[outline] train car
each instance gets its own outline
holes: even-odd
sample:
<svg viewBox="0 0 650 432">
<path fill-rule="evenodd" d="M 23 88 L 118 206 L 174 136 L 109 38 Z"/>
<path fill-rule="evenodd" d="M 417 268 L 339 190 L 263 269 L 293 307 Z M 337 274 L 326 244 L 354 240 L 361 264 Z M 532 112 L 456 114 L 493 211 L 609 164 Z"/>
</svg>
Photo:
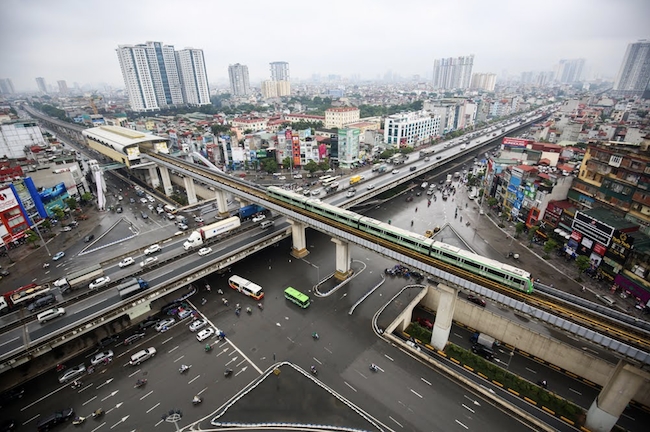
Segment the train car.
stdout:
<svg viewBox="0 0 650 432">
<path fill-rule="evenodd" d="M 359 220 L 358 227 L 360 230 L 390 241 L 425 255 L 429 255 L 433 240 L 426 237 L 392 225 L 378 221 L 369 217 L 363 217 Z"/>
</svg>

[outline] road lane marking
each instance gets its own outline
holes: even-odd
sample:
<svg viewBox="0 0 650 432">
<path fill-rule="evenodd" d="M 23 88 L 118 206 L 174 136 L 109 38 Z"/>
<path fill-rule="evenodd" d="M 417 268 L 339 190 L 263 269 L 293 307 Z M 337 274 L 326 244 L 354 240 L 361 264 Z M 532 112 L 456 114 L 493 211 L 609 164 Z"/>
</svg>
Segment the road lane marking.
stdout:
<svg viewBox="0 0 650 432">
<path fill-rule="evenodd" d="M 188 382 L 188 384 L 190 384 L 200 377 L 200 375 L 197 375 L 197 376 Z"/>
<path fill-rule="evenodd" d="M 29 419 L 23 423 L 22 424 L 23 426 L 29 423 L 34 420 L 40 416 L 40 414 L 38 414 L 33 417 Z"/>
<path fill-rule="evenodd" d="M 199 395 L 200 395 L 207 390 L 207 387 L 203 389 L 196 394 Z"/>
<path fill-rule="evenodd" d="M 236 365 L 236 367 L 240 367 L 239 366 L 247 361 L 246 359 L 243 359 L 241 362 Z"/>
<path fill-rule="evenodd" d="M 392 420 L 392 421 L 398 425 L 403 428 L 403 425 L 401 424 L 391 416 L 388 417 Z"/>
<path fill-rule="evenodd" d="M 412 389 L 410 389 L 411 392 L 417 396 L 421 398 L 423 398 L 423 396 L 419 394 Z"/>
<path fill-rule="evenodd" d="M 394 359 L 389 356 L 385 354 L 384 355 L 385 357 L 391 361 L 394 361 Z"/>
<path fill-rule="evenodd" d="M 84 406 L 96 399 L 99 396 L 95 396 L 93 397 L 82 404 L 82 406 Z"/>
<path fill-rule="evenodd" d="M 24 407 L 20 410 L 21 412 L 26 410 L 47 398 L 47 397 L 51 396 L 60 391 L 68 387 L 68 383 L 59 388 L 45 395 L 39 399 Z"/>
<path fill-rule="evenodd" d="M 148 410 L 147 409 L 146 413 L 149 413 L 160 405 L 160 403 L 158 403 L 152 407 Z"/>
<path fill-rule="evenodd" d="M 423 378 L 421 378 L 421 380 L 430 386 L 432 386 L 432 384 L 425 379 Z"/>
<path fill-rule="evenodd" d="M 357 373 L 363 377 L 363 378 L 367 379 L 367 375 L 366 377 L 364 374 L 357 370 Z"/>
<path fill-rule="evenodd" d="M 142 400 L 146 398 L 148 396 L 153 393 L 153 391 L 149 391 L 149 392 L 140 398 L 140 400 Z"/>
<path fill-rule="evenodd" d="M 95 432 L 105 425 L 106 423 L 107 422 L 103 422 L 103 423 L 98 426 L 99 427 L 94 428 L 91 432 Z"/>
<path fill-rule="evenodd" d="M 464 404 L 461 404 L 464 408 L 473 413 L 475 413 L 475 411 L 471 408 Z"/>
<path fill-rule="evenodd" d="M 356 392 L 358 391 L 348 383 L 344 381 L 345 384 L 351 389 Z"/>
<path fill-rule="evenodd" d="M 459 421 L 457 420 L 455 420 L 455 422 L 466 429 L 468 429 L 468 427 Z"/>
<path fill-rule="evenodd" d="M 170 350 L 169 349 L 168 353 L 171 353 L 180 347 L 178 345 L 176 346 Z"/>
<path fill-rule="evenodd" d="M 175 364 L 177 362 L 184 358 L 184 355 L 183 355 L 180 357 L 175 360 L 174 361 Z"/>
<path fill-rule="evenodd" d="M 578 391 L 573 389 L 574 388 L 569 388 L 569 390 L 579 395 L 582 395 L 582 393 Z"/>
<path fill-rule="evenodd" d="M 531 369 L 527 367 L 526 366 L 526 370 L 527 370 L 532 373 L 536 374 L 538 372 L 535 370 Z"/>
<path fill-rule="evenodd" d="M 169 337 L 169 338 L 163 341 L 162 344 L 165 344 L 173 339 L 173 337 Z"/>
<path fill-rule="evenodd" d="M 130 378 L 139 373 L 140 373 L 141 370 L 139 369 L 137 370 L 131 374 L 127 376 Z"/>
<path fill-rule="evenodd" d="M 313 357 L 313 360 L 317 362 L 318 364 L 322 365 L 322 361 L 321 363 L 317 358 Z"/>
<path fill-rule="evenodd" d="M 324 347 L 325 350 L 331 354 L 332 354 L 332 351 L 330 350 L 326 347 Z"/>
<path fill-rule="evenodd" d="M 0 345 L 1 346 L 8 344 L 16 340 L 20 339 L 19 337 L 15 337 L 15 338 L 9 340 L 1 344 Z"/>
</svg>

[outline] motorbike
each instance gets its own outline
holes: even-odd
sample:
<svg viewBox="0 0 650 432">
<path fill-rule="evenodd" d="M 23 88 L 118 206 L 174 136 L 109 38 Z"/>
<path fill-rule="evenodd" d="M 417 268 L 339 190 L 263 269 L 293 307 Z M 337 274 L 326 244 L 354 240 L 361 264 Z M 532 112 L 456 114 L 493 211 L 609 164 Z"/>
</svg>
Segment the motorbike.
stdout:
<svg viewBox="0 0 650 432">
<path fill-rule="evenodd" d="M 46 268 L 49 268 L 50 264 L 48 263 L 44 263 L 43 266 L 44 270 Z"/>
<path fill-rule="evenodd" d="M 77 416 L 73 419 L 73 425 L 77 426 L 83 424 L 85 420 L 85 417 Z"/>
<path fill-rule="evenodd" d="M 92 415 L 93 418 L 98 418 L 104 415 L 104 410 L 101 408 L 99 408 L 93 412 Z"/>
<path fill-rule="evenodd" d="M 204 298 L 202 298 L 201 301 L 201 305 L 205 305 L 207 302 L 208 301 Z"/>
<path fill-rule="evenodd" d="M 228 302 L 229 303 L 227 299 L 223 298 L 222 299 L 222 303 L 226 306 L 228 306 Z"/>
<path fill-rule="evenodd" d="M 227 377 L 231 376 L 233 372 L 233 370 L 229 368 L 227 368 L 224 372 L 224 376 Z"/>
<path fill-rule="evenodd" d="M 205 352 L 208 352 L 212 351 L 212 346 L 210 344 L 206 344 L 204 348 Z"/>
<path fill-rule="evenodd" d="M 188 371 L 191 367 L 191 365 L 181 365 L 181 367 L 179 369 L 179 373 L 183 374 L 184 373 Z"/>
<path fill-rule="evenodd" d="M 145 379 L 139 379 L 136 383 L 134 387 L 135 388 L 139 388 L 143 386 L 147 383 L 147 380 Z"/>
<path fill-rule="evenodd" d="M 57 364 L 56 368 L 56 372 L 60 372 L 66 369 L 66 366 L 63 364 Z"/>
<path fill-rule="evenodd" d="M 74 381 L 71 386 L 72 389 L 76 389 L 81 387 L 82 385 L 83 384 L 79 381 Z"/>
<path fill-rule="evenodd" d="M 260 310 L 263 310 L 263 305 L 262 303 L 258 303 L 257 305 Z"/>
<path fill-rule="evenodd" d="M 313 334 L 312 332 L 312 338 L 316 340 L 319 340 L 319 336 L 318 333 L 314 332 Z"/>
<path fill-rule="evenodd" d="M 311 366 L 310 370 L 313 375 L 317 376 L 318 374 L 318 372 L 315 366 Z"/>
<path fill-rule="evenodd" d="M 202 398 L 199 396 L 197 395 L 193 397 L 192 401 L 193 405 L 197 405 L 201 403 L 202 402 Z"/>
<path fill-rule="evenodd" d="M 247 307 L 246 310 L 247 314 L 250 314 L 248 315 L 252 314 L 252 309 L 249 307 Z"/>
<path fill-rule="evenodd" d="M 370 371 L 374 372 L 378 372 L 379 368 L 374 364 L 371 364 L 369 367 Z"/>
</svg>

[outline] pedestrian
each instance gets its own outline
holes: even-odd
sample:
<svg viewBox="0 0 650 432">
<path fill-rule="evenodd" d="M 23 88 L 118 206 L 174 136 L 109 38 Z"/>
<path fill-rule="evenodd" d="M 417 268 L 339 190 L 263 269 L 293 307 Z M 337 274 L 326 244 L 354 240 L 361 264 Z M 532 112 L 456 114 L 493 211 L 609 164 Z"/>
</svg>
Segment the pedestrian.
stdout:
<svg viewBox="0 0 650 432">
<path fill-rule="evenodd" d="M 416 213 L 418 211 L 418 207 L 416 207 L 415 210 Z"/>
</svg>

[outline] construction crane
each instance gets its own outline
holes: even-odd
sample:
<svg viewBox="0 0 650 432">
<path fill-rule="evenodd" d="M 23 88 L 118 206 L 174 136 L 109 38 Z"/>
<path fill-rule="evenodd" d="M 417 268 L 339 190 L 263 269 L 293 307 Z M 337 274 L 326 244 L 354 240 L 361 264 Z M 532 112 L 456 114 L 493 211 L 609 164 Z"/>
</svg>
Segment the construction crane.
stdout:
<svg viewBox="0 0 650 432">
<path fill-rule="evenodd" d="M 101 100 L 104 98 L 100 95 L 96 94 L 93 94 L 89 97 L 90 105 L 95 115 L 99 114 L 98 113 L 98 110 L 95 104 L 95 100 Z"/>
</svg>

